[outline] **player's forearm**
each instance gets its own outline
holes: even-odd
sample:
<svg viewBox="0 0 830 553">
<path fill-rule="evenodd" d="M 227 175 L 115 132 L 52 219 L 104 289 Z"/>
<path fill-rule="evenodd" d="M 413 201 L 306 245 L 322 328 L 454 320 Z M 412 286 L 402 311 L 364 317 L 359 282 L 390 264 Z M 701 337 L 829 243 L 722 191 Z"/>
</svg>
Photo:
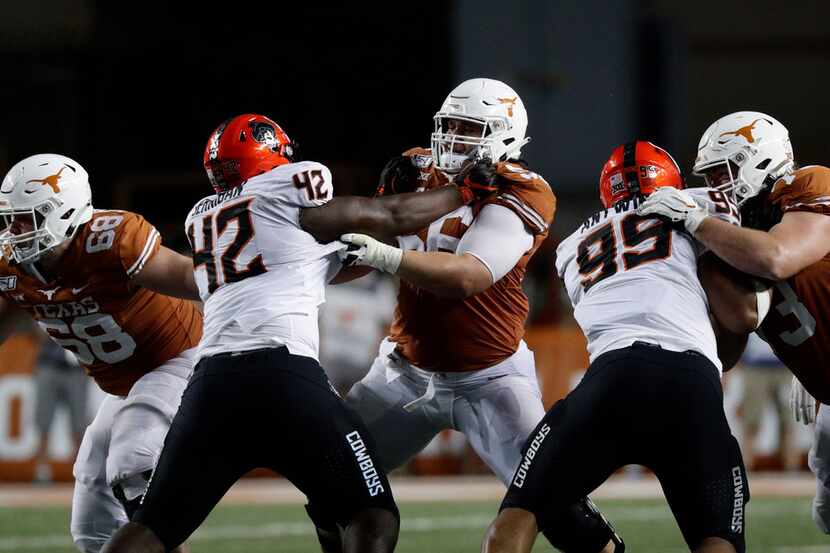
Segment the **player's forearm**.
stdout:
<svg viewBox="0 0 830 553">
<path fill-rule="evenodd" d="M 719 257 L 737 269 L 755 276 L 773 280 L 781 280 L 793 275 L 798 269 L 794 268 L 788 257 L 788 253 L 774 236 L 762 231 L 739 227 L 709 216 L 700 225 L 695 233 L 695 237 Z"/>
<path fill-rule="evenodd" d="M 193 273 L 193 267 L 191 259 L 163 246 L 158 253 L 152 257 L 142 270 L 133 277 L 136 284 L 163 294 L 184 299 L 195 300 L 201 300 Z"/>
<path fill-rule="evenodd" d="M 463 206 L 464 202 L 458 188 L 454 186 L 448 186 L 427 192 L 400 194 L 378 198 L 375 203 L 368 211 L 367 215 L 361 223 L 366 226 L 355 230 L 373 235 L 387 237 L 411 234 L 422 229 L 441 216 Z"/>
<path fill-rule="evenodd" d="M 316 208 L 306 208 L 301 211 L 300 221 L 301 227 L 321 242 L 329 242 L 346 233 L 360 233 L 385 238 L 414 233 L 429 225 L 433 221 L 463 205 L 462 194 L 456 186 L 447 186 L 433 191 L 417 193 L 400 194 L 379 198 L 370 198 L 347 196 L 335 198 L 323 206 Z"/>
<path fill-rule="evenodd" d="M 485 290 L 491 283 L 491 277 L 480 261 L 469 255 L 460 256 L 455 254 L 443 252 L 431 252 L 405 251 L 396 274 L 411 284 L 440 296 L 452 298 L 465 298 Z"/>
</svg>

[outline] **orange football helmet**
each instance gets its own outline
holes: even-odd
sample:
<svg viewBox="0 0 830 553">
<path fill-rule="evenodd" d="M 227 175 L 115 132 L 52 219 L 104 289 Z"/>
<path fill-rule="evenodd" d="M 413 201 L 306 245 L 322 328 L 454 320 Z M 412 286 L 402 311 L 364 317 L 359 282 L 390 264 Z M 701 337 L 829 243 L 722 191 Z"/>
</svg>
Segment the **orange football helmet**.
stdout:
<svg viewBox="0 0 830 553">
<path fill-rule="evenodd" d="M 600 177 L 599 189 L 601 202 L 606 209 L 620 201 L 628 199 L 639 194 L 647 196 L 657 188 L 667 186 L 681 189 L 685 188 L 684 181 L 677 164 L 667 151 L 650 142 L 640 140 L 617 146 L 603 167 Z"/>
<path fill-rule="evenodd" d="M 270 170 L 278 166 L 296 161 L 296 146 L 278 124 L 265 116 L 254 114 L 244 114 L 232 118 L 224 122 L 215 129 L 208 140 L 204 153 L 203 163 L 210 181 L 217 193 L 239 186 L 252 177 Z"/>
</svg>

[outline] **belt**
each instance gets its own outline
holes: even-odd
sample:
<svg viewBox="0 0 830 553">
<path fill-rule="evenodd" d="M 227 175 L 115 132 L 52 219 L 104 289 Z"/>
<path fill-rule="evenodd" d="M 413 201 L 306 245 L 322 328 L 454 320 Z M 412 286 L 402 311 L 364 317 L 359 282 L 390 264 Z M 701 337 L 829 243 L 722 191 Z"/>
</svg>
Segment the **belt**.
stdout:
<svg viewBox="0 0 830 553">
<path fill-rule="evenodd" d="M 249 350 L 225 352 L 214 354 L 201 359 L 194 368 L 194 372 L 198 371 L 203 362 L 209 360 L 225 358 L 231 358 L 259 354 L 269 352 L 278 352 L 283 349 L 285 353 L 289 353 L 286 346 L 282 346 L 280 347 L 266 347 Z"/>
<path fill-rule="evenodd" d="M 632 343 L 632 347 L 641 347 L 648 348 L 657 349 L 662 351 L 663 349 L 661 345 L 638 340 Z M 680 352 L 675 352 L 696 356 L 700 356 L 705 358 L 706 356 L 699 352 L 694 350 L 687 350 Z"/>
</svg>

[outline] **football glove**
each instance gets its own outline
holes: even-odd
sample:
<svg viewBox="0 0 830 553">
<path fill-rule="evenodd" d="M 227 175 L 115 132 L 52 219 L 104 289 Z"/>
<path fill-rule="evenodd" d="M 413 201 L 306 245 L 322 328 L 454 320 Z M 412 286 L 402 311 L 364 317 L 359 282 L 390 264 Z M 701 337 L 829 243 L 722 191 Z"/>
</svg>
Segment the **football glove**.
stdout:
<svg viewBox="0 0 830 553">
<path fill-rule="evenodd" d="M 383 243 L 367 235 L 362 234 L 350 233 L 341 236 L 340 240 L 349 246 L 345 249 L 338 252 L 341 262 L 346 266 L 369 266 L 393 274 L 397 272 L 403 256 L 403 250 Z"/>
<path fill-rule="evenodd" d="M 793 376 L 791 385 L 790 402 L 790 406 L 796 421 L 808 425 L 815 422 L 816 418 L 816 400 L 803 386 L 797 378 Z"/>
<path fill-rule="evenodd" d="M 697 203 L 693 197 L 681 190 L 671 187 L 659 187 L 638 207 L 637 214 L 642 215 L 656 215 L 665 217 L 674 222 L 682 222 L 689 233 L 693 235 L 704 219 L 709 216 L 707 209 Z"/>
<path fill-rule="evenodd" d="M 419 184 L 419 170 L 412 162 L 411 157 L 400 155 L 392 158 L 387 162 L 380 174 L 380 182 L 376 191 L 376 196 L 390 195 L 415 191 Z"/>
<path fill-rule="evenodd" d="M 499 176 L 496 171 L 496 165 L 491 162 L 488 158 L 483 158 L 471 162 L 459 172 L 459 174 L 454 181 L 460 188 L 467 188 L 472 191 L 476 199 L 481 199 L 494 193 L 499 191 Z"/>
</svg>

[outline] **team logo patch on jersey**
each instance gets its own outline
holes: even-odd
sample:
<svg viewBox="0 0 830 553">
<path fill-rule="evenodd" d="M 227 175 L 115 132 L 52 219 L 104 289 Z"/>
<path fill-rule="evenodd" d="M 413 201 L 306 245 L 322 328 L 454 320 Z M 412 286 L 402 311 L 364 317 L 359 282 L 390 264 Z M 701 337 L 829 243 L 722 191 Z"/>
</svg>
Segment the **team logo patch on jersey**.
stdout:
<svg viewBox="0 0 830 553">
<path fill-rule="evenodd" d="M 17 276 L 13 275 L 5 276 L 0 277 L 0 291 L 10 291 L 16 289 L 17 281 Z"/>
<path fill-rule="evenodd" d="M 48 301 L 51 301 L 54 295 L 60 288 L 61 287 L 56 287 L 52 289 L 39 289 L 38 292 L 42 294 L 46 297 Z"/>
</svg>

